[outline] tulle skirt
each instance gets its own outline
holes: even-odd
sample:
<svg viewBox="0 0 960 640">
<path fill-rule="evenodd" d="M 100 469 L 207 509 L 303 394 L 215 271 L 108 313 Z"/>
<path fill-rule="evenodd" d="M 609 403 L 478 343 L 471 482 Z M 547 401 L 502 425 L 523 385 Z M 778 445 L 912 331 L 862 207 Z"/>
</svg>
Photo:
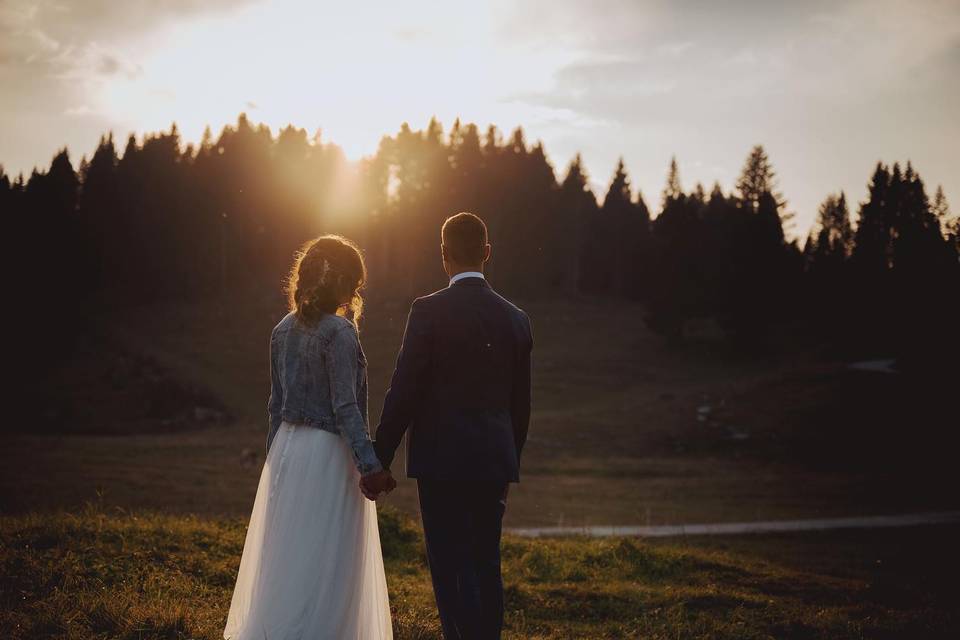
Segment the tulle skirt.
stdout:
<svg viewBox="0 0 960 640">
<path fill-rule="evenodd" d="M 362 496 L 349 447 L 340 436 L 316 428 L 283 422 L 271 445 L 261 474 L 224 635 L 226 640 L 376 640 L 393 638 L 375 504 Z"/>
</svg>

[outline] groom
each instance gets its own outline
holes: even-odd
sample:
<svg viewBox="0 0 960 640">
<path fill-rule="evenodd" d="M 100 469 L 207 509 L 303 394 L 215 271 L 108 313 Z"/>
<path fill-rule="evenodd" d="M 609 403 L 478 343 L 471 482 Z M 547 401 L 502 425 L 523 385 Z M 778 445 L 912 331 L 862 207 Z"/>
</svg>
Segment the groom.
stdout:
<svg viewBox="0 0 960 640">
<path fill-rule="evenodd" d="M 500 565 L 500 536 L 509 483 L 519 481 L 519 459 L 527 435 L 531 401 L 531 325 L 526 313 L 495 292 L 482 274 L 491 251 L 484 222 L 472 213 L 459 213 L 447 219 L 441 230 L 443 267 L 450 278 L 447 288 L 413 301 L 396 366 L 373 443 L 384 469 L 389 469 L 402 437 L 407 430 L 407 476 L 417 480 L 428 562 L 445 640 L 499 638 L 503 621 L 503 593 Z M 364 487 L 365 494 L 374 495 L 375 487 Z"/>
</svg>

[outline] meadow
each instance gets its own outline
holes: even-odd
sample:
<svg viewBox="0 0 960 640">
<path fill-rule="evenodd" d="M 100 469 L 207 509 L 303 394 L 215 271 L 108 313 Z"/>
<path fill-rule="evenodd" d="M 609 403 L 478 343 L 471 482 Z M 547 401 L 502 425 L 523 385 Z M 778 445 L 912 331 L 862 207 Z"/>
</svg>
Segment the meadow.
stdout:
<svg viewBox="0 0 960 640">
<path fill-rule="evenodd" d="M 267 335 L 285 309 L 275 287 L 252 287 L 191 304 L 147 306 L 102 318 L 43 384 L 59 391 L 30 420 L 6 427 L 0 457 L 0 565 L 3 575 L 0 632 L 8 638 L 217 638 L 222 628 L 260 468 L 266 431 Z M 705 334 L 683 346 L 669 346 L 644 326 L 640 306 L 584 297 L 561 301 L 520 300 L 535 322 L 534 410 L 520 483 L 511 493 L 505 526 L 672 524 L 920 512 L 958 508 L 957 469 L 949 460 L 953 440 L 949 378 L 934 372 L 879 373 L 860 371 L 789 341 L 777 353 L 747 357 Z M 708 538 L 526 540 L 507 535 L 504 546 L 508 638 L 955 638 L 960 600 L 952 579 L 960 568 L 953 542 L 960 531 L 953 525 L 902 529 Z M 415 485 L 398 469 L 399 488 L 379 506 L 394 617 L 398 638 L 439 638 L 416 516 Z M 372 294 L 361 338 L 370 363 L 371 416 L 377 417 L 406 319 L 405 302 L 384 303 Z"/>
<path fill-rule="evenodd" d="M 528 541 L 508 537 L 503 544 L 507 639 L 570 638 L 733 639 L 788 638 L 955 638 L 958 609 L 954 579 L 960 566 L 953 545 L 960 528 L 951 527 L 897 532 L 820 533 L 815 535 L 754 537 L 743 541 L 647 541 L 631 539 Z M 215 639 L 221 636 L 245 529 L 244 520 L 129 512 L 93 503 L 76 512 L 0 518 L 0 569 L 5 577 L 0 595 L 0 632 L 9 640 L 121 638 L 126 639 Z M 440 638 L 419 531 L 408 518 L 390 509 L 381 509 L 380 522 L 396 638 L 403 640 Z"/>
<path fill-rule="evenodd" d="M 506 526 L 668 524 L 862 515 L 944 510 L 960 506 L 954 487 L 959 473 L 949 460 L 957 414 L 951 399 L 951 377 L 943 372 L 908 372 L 895 375 L 851 370 L 846 362 L 825 358 L 797 344 L 766 357 L 747 357 L 719 341 L 704 339 L 673 348 L 644 326 L 640 305 L 586 297 L 559 301 L 520 301 L 533 318 L 535 338 L 532 421 L 519 484 L 512 493 Z M 5 512 L 79 506 L 99 495 L 108 506 L 180 513 L 239 516 L 248 514 L 263 458 L 268 388 L 267 345 L 270 328 L 285 312 L 278 286 L 249 288 L 197 303 L 147 306 L 93 321 L 94 330 L 39 387 L 46 395 L 20 424 L 6 424 L 0 459 L 0 508 Z M 392 370 L 406 318 L 406 302 L 382 303 L 372 291 L 361 336 L 370 366 L 370 415 L 376 420 Z M 405 513 L 416 514 L 415 485 L 395 469 L 401 487 L 385 500 Z"/>
</svg>

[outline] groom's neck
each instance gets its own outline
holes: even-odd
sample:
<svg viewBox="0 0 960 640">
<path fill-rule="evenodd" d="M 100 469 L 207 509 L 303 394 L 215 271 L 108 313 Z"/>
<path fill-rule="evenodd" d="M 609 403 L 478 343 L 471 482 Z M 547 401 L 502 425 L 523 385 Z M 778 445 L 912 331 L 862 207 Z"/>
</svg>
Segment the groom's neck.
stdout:
<svg viewBox="0 0 960 640">
<path fill-rule="evenodd" d="M 451 278 L 461 273 L 470 272 L 478 272 L 483 273 L 484 271 L 483 265 L 450 265 L 448 272 L 448 276 Z"/>
</svg>

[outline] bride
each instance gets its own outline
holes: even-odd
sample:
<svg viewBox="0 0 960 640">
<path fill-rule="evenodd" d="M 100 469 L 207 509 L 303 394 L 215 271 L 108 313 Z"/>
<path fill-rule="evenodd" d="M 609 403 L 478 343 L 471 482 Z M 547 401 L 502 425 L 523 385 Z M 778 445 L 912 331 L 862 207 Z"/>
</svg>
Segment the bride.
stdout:
<svg viewBox="0 0 960 640">
<path fill-rule="evenodd" d="M 298 254 L 288 281 L 289 312 L 273 329 L 270 344 L 271 391 L 268 408 L 270 422 L 266 459 L 260 478 L 224 634 L 226 640 L 392 639 L 391 619 L 374 501 L 366 500 L 357 484 L 361 475 L 374 494 L 392 490 L 397 484 L 376 458 L 368 432 L 366 362 L 356 330 L 363 303 L 359 291 L 367 277 L 364 262 L 356 245 L 343 237 L 326 235 L 308 242 Z"/>
</svg>

